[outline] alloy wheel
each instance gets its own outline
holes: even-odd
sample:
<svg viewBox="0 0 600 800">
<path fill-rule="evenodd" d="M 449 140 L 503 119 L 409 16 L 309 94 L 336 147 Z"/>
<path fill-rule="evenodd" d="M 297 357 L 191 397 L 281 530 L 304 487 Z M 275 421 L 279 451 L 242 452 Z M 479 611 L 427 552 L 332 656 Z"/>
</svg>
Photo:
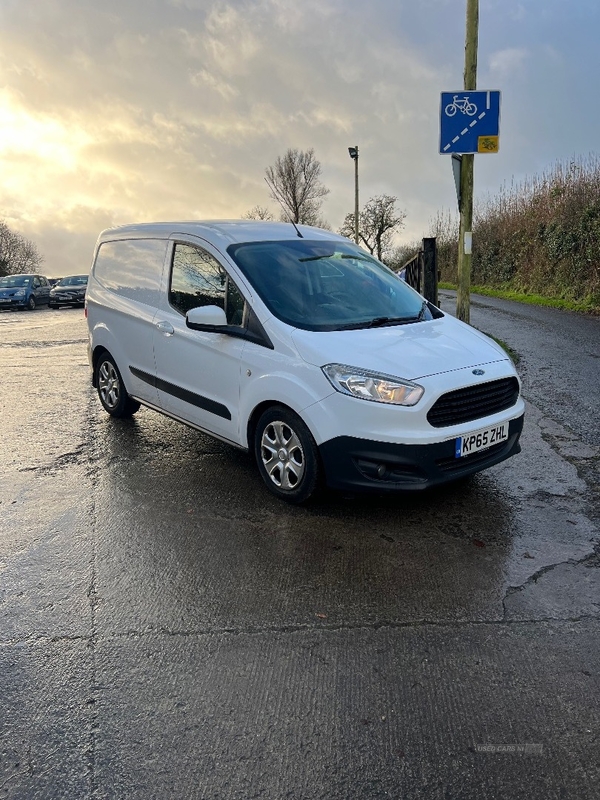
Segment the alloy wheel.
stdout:
<svg viewBox="0 0 600 800">
<path fill-rule="evenodd" d="M 267 474 L 276 487 L 285 491 L 296 489 L 301 484 L 305 471 L 305 460 L 304 451 L 299 437 L 287 423 L 279 420 L 275 420 L 266 425 L 263 431 L 260 444 L 261 459 Z"/>
<path fill-rule="evenodd" d="M 114 365 L 109 361 L 104 361 L 100 366 L 98 373 L 98 389 L 100 396 L 107 408 L 112 409 L 116 408 L 119 402 L 120 392 L 120 382 L 118 374 Z"/>
</svg>

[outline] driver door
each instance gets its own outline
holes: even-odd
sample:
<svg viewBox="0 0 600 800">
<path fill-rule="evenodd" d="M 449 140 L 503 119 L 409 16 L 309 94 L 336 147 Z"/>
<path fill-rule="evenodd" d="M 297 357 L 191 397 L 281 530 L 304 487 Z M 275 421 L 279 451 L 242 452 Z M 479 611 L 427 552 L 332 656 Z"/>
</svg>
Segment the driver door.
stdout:
<svg viewBox="0 0 600 800">
<path fill-rule="evenodd" d="M 153 338 L 157 373 L 157 387 L 161 406 L 164 410 L 209 432 L 233 442 L 239 442 L 239 402 L 242 352 L 245 346 L 245 340 L 222 333 L 191 330 L 187 327 L 185 315 L 191 308 L 208 305 L 217 305 L 225 310 L 229 325 L 243 325 L 245 310 L 245 300 L 216 256 L 206 248 L 188 242 L 174 241 L 172 247 L 167 291 L 162 293 L 161 305 L 155 318 Z"/>
</svg>

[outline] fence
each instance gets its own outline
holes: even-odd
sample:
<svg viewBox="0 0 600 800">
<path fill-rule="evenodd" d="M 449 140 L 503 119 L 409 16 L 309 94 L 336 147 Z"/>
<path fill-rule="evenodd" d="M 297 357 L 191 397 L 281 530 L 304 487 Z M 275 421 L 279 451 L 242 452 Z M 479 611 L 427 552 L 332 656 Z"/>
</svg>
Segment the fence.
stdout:
<svg viewBox="0 0 600 800">
<path fill-rule="evenodd" d="M 438 303 L 438 283 L 436 237 L 422 239 L 422 248 L 408 261 L 402 266 L 399 272 L 404 272 L 404 278 L 407 283 L 422 295 L 427 300 L 437 307 Z"/>
</svg>

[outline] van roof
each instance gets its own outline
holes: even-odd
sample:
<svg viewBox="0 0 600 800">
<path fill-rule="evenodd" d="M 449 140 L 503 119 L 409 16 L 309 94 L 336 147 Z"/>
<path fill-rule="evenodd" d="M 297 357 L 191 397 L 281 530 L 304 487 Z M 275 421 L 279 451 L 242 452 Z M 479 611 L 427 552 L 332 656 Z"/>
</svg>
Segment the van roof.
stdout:
<svg viewBox="0 0 600 800">
<path fill-rule="evenodd" d="M 168 238 L 176 233 L 194 235 L 215 243 L 219 242 L 226 247 L 230 244 L 255 241 L 284 240 L 296 239 L 298 235 L 293 225 L 288 222 L 275 222 L 248 220 L 195 220 L 190 221 L 179 221 L 131 224 L 105 230 L 100 235 L 99 240 L 104 241 L 112 239 L 135 238 Z M 296 226 L 304 238 L 314 239 L 327 239 L 346 240 L 342 236 L 323 229 L 300 224 Z"/>
</svg>

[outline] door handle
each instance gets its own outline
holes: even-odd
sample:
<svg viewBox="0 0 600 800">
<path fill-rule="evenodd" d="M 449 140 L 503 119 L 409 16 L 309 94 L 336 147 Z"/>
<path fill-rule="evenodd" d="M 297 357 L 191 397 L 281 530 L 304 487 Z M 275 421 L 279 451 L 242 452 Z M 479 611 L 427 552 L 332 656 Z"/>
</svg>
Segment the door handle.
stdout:
<svg viewBox="0 0 600 800">
<path fill-rule="evenodd" d="M 172 336 L 174 333 L 174 328 L 168 321 L 162 321 L 155 324 L 157 328 L 163 335 L 168 336 Z"/>
</svg>

